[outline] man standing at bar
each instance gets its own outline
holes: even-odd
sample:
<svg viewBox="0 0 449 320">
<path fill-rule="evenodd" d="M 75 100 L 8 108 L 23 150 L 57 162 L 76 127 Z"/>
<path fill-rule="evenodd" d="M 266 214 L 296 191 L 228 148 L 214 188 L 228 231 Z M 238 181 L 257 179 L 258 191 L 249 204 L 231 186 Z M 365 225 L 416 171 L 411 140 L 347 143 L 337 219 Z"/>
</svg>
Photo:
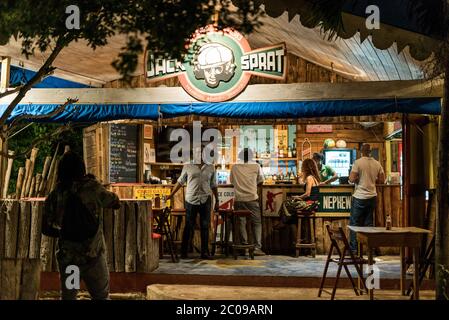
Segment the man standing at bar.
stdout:
<svg viewBox="0 0 449 320">
<path fill-rule="evenodd" d="M 262 237 L 262 233 L 261 212 L 259 204 L 258 188 L 263 184 L 263 174 L 261 168 L 257 163 L 253 162 L 253 153 L 250 149 L 246 148 L 239 153 L 239 159 L 244 162 L 232 166 L 230 177 L 231 183 L 234 187 L 235 200 L 234 207 L 235 210 L 248 210 L 252 212 L 250 217 L 252 234 L 253 234 L 253 241 L 251 242 L 255 244 L 255 249 L 254 254 L 259 256 L 266 255 L 262 250 L 262 245 L 261 241 Z M 240 217 L 240 234 L 244 243 L 248 243 L 246 228 L 246 217 Z"/>
<path fill-rule="evenodd" d="M 317 165 L 319 173 L 320 173 L 320 179 L 322 184 L 329 184 L 333 182 L 338 179 L 338 176 L 334 169 L 333 169 L 329 166 L 323 164 L 324 158 L 323 154 L 319 153 L 314 153 L 313 155 L 313 159 Z"/>
<path fill-rule="evenodd" d="M 362 157 L 355 162 L 350 173 L 349 180 L 350 182 L 355 184 L 354 193 L 352 197 L 350 224 L 352 226 L 373 226 L 373 215 L 376 205 L 377 193 L 376 188 L 376 184 L 384 183 L 385 179 L 384 171 L 380 163 L 371 156 L 371 148 L 369 144 L 363 144 L 361 148 Z M 357 244 L 356 235 L 352 230 L 350 233 L 350 247 L 353 252 L 357 252 Z"/>
<path fill-rule="evenodd" d="M 200 215 L 201 241 L 201 259 L 210 259 L 208 252 L 209 234 L 211 207 L 212 200 L 210 195 L 213 193 L 215 197 L 215 211 L 218 211 L 219 207 L 218 194 L 216 180 L 216 172 L 213 164 L 204 163 L 202 157 L 200 156 L 197 158 L 200 159 L 198 164 L 190 163 L 184 165 L 181 174 L 168 199 L 172 199 L 174 195 L 182 186 L 186 186 L 185 195 L 186 222 L 183 233 L 181 248 L 181 258 L 186 260 L 191 237 L 193 236 L 196 219 L 198 212 Z"/>
</svg>

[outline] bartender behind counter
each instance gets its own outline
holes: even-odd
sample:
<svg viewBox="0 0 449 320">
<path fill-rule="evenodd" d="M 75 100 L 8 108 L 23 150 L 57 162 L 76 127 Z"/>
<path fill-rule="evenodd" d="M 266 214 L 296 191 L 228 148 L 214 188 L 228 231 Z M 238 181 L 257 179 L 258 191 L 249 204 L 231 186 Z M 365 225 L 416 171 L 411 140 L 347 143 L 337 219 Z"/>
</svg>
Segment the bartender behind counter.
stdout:
<svg viewBox="0 0 449 320">
<path fill-rule="evenodd" d="M 333 182 L 338 179 L 338 176 L 334 169 L 327 165 L 323 164 L 324 159 L 324 155 L 320 153 L 314 153 L 313 156 L 313 160 L 316 162 L 320 175 L 321 184 L 329 184 Z"/>
</svg>

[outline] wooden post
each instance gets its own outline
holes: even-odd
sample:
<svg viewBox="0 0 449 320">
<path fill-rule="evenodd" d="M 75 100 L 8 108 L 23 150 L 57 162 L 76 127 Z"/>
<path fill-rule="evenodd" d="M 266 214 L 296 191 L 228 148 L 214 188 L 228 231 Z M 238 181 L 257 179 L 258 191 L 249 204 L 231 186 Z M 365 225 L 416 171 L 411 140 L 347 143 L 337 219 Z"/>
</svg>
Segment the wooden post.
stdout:
<svg viewBox="0 0 449 320">
<path fill-rule="evenodd" d="M 114 258 L 115 272 L 125 272 L 125 217 L 126 211 L 125 206 L 123 201 L 120 209 L 114 211 Z"/>
<path fill-rule="evenodd" d="M 445 58 L 444 65 L 445 70 L 444 75 L 444 96 L 441 111 L 439 134 L 438 153 L 438 166 L 437 205 L 435 245 L 435 250 L 436 298 L 439 300 L 446 300 L 449 295 L 449 264 L 449 174 L 449 149 L 448 151 L 449 142 L 449 60 Z"/>
<path fill-rule="evenodd" d="M 41 232 L 42 214 L 44 202 L 40 201 L 33 201 L 31 204 L 31 222 L 30 239 L 29 258 L 35 258 L 40 259 Z"/>
<path fill-rule="evenodd" d="M 125 259 L 125 272 L 136 272 L 136 239 L 137 241 L 136 234 L 136 209 L 135 202 L 129 201 L 125 202 L 126 216 L 126 236 Z"/>
<path fill-rule="evenodd" d="M 4 183 L 3 188 L 2 197 L 4 198 L 8 197 L 7 196 L 9 185 L 9 184 L 12 168 L 14 158 L 8 158 L 7 166 Z M 9 151 L 8 154 L 12 156 L 14 155 L 14 153 L 13 151 Z"/>
<path fill-rule="evenodd" d="M 39 196 L 39 188 L 41 184 L 42 179 L 42 175 L 43 174 L 40 173 L 36 174 L 36 179 L 34 188 L 32 194 L 30 194 L 31 197 L 38 196 Z"/>
<path fill-rule="evenodd" d="M 115 270 L 114 265 L 114 254 L 113 245 L 114 231 L 113 227 L 114 215 L 114 211 L 111 209 L 104 209 L 103 212 L 103 228 L 106 246 L 107 259 L 109 271 L 112 272 Z"/>
<path fill-rule="evenodd" d="M 34 170 L 35 164 L 36 159 L 39 148 L 33 148 L 31 152 L 30 158 L 30 162 L 29 171 L 27 174 L 25 189 L 25 197 L 28 197 L 30 192 L 30 189 L 33 177 Z"/>
<path fill-rule="evenodd" d="M 20 202 L 19 225 L 17 253 L 17 258 L 27 258 L 29 251 L 30 232 L 31 214 L 31 205 L 30 201 L 21 200 Z"/>
<path fill-rule="evenodd" d="M 37 300 L 40 286 L 40 263 L 39 259 L 10 259 L 2 258 L 0 261 L 0 300 Z"/>
<path fill-rule="evenodd" d="M 52 185 L 54 178 L 54 177 L 57 173 L 57 160 L 59 148 L 59 143 L 58 143 L 50 165 L 49 172 L 47 178 L 46 187 L 45 185 L 45 190 L 41 191 L 44 193 L 40 195 L 42 196 L 48 194 L 52 189 Z"/>
<path fill-rule="evenodd" d="M 15 199 L 20 199 L 23 185 L 24 176 L 25 172 L 25 168 L 24 167 L 20 167 L 18 171 L 18 175 L 16 185 Z"/>
<path fill-rule="evenodd" d="M 5 231 L 6 225 L 7 211 L 7 207 L 4 201 L 2 201 L 0 205 L 0 259 L 4 257 L 5 255 Z"/>
<path fill-rule="evenodd" d="M 6 204 L 7 210 L 6 215 L 5 238 L 5 258 L 16 258 L 17 248 L 18 225 L 19 213 L 19 201 L 7 201 Z"/>
<path fill-rule="evenodd" d="M 52 158 L 51 156 L 47 156 L 45 159 L 42 174 L 42 178 L 37 191 L 37 196 L 43 196 L 44 194 L 46 184 L 48 180 L 49 171 L 50 165 Z"/>
<path fill-rule="evenodd" d="M 27 180 L 29 175 L 29 171 L 30 169 L 31 163 L 30 159 L 26 159 L 25 166 L 25 171 L 23 181 L 20 198 L 24 198 L 26 195 L 26 190 Z"/>
<path fill-rule="evenodd" d="M 53 245 L 54 247 L 54 240 L 53 238 L 42 235 L 41 240 L 40 255 L 41 263 L 41 267 L 42 271 L 47 272 L 52 271 L 53 252 L 54 250 Z"/>
<path fill-rule="evenodd" d="M 52 178 L 50 182 L 50 186 L 49 191 L 50 192 L 55 188 L 57 181 L 57 168 L 59 164 L 59 159 L 57 159 L 55 165 L 55 167 L 53 171 Z"/>
</svg>

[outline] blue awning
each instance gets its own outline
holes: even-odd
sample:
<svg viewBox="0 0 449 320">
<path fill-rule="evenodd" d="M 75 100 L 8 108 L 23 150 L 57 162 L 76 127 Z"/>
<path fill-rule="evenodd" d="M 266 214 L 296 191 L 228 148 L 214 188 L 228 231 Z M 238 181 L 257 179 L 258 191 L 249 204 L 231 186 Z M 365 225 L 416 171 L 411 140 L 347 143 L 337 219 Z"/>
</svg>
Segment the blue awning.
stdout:
<svg viewBox="0 0 449 320">
<path fill-rule="evenodd" d="M 140 119 L 157 120 L 159 115 L 158 109 L 158 105 L 154 104 L 105 104 L 101 105 L 91 104 L 73 104 L 67 106 L 64 111 L 49 118 L 34 120 L 30 118 L 30 120 L 38 122 L 52 122 L 56 123 L 73 122 L 95 122 L 116 120 L 125 119 Z M 56 110 L 59 106 L 54 104 L 43 104 L 39 105 L 29 104 L 23 104 L 17 106 L 11 115 L 8 119 L 9 122 L 17 117 L 25 115 L 42 115 L 49 114 Z M 0 105 L 0 113 L 1 115 L 8 105 Z"/>
<path fill-rule="evenodd" d="M 391 113 L 422 114 L 436 115 L 440 114 L 440 98 L 418 98 L 416 99 L 388 99 L 366 100 L 340 100 L 318 101 L 276 102 L 259 102 L 255 103 L 247 102 L 198 103 L 190 104 L 171 104 L 161 105 L 161 112 L 164 118 L 174 117 L 192 114 L 204 116 L 232 118 L 255 118 L 259 119 L 268 118 L 297 118 L 320 117 L 345 116 L 354 116 L 373 115 Z"/>
<path fill-rule="evenodd" d="M 87 85 L 53 76 L 48 76 L 38 83 L 33 86 L 33 88 L 89 88 L 89 86 Z M 12 88 L 13 87 L 27 83 L 37 72 L 15 66 L 10 66 L 10 77 L 9 82 Z M 0 69 L 1 71 L 1 64 Z"/>
<path fill-rule="evenodd" d="M 94 122 L 125 119 L 143 119 L 156 120 L 160 117 L 169 118 L 188 115 L 193 115 L 228 118 L 259 119 L 288 118 L 292 119 L 314 117 L 355 116 L 374 115 L 392 113 L 440 115 L 440 98 L 417 98 L 415 99 L 388 99 L 366 100 L 341 100 L 319 101 L 275 102 L 241 102 L 166 104 L 106 104 L 102 105 L 90 104 L 77 104 L 69 105 L 64 112 L 46 119 L 37 120 L 41 122 Z M 23 104 L 17 106 L 8 121 L 25 114 L 34 115 L 40 115 L 49 114 L 59 106 L 54 104 L 28 105 Z M 6 110 L 7 105 L 0 105 L 0 115 Z"/>
</svg>

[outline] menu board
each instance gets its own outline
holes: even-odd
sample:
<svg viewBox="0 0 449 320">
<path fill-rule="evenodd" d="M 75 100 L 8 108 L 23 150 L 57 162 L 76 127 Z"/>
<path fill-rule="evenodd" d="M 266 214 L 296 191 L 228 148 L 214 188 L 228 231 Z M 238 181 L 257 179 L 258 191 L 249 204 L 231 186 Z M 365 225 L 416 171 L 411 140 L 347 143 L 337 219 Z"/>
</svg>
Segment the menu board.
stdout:
<svg viewBox="0 0 449 320">
<path fill-rule="evenodd" d="M 111 183 L 125 182 L 130 183 L 134 183 L 138 181 L 137 174 L 138 169 L 137 165 L 138 125 L 115 124 L 111 124 L 110 131 L 110 166 L 109 179 Z"/>
</svg>

